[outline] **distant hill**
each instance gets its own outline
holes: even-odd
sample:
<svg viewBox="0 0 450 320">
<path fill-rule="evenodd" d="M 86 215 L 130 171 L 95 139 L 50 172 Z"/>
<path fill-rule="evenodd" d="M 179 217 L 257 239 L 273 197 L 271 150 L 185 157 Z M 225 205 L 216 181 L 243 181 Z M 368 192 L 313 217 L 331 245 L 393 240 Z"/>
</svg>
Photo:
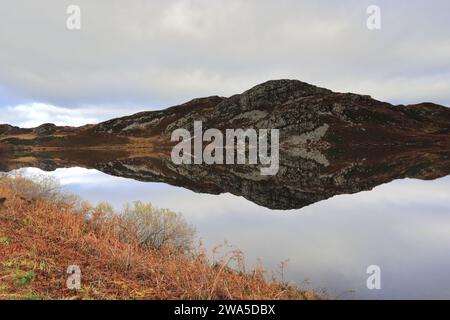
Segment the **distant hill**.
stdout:
<svg viewBox="0 0 450 320">
<path fill-rule="evenodd" d="M 280 129 L 281 144 L 290 144 L 299 136 L 326 125 L 327 129 L 322 139 L 332 146 L 341 145 L 390 145 L 448 143 L 450 130 L 450 109 L 433 103 L 425 103 L 396 106 L 373 99 L 369 96 L 349 93 L 337 93 L 296 80 L 273 80 L 258 85 L 243 93 L 226 98 L 215 96 L 195 99 L 183 104 L 158 111 L 149 111 L 114 119 L 97 124 L 75 128 L 69 127 L 59 127 L 52 124 L 44 124 L 36 128 L 25 129 L 7 125 L 0 125 L 0 144 L 16 146 L 61 147 L 103 147 L 113 145 L 133 146 L 148 145 L 149 139 L 160 144 L 169 143 L 171 132 L 178 128 L 192 129 L 194 120 L 203 121 L 204 129 L 211 128 L 276 128 Z"/>
<path fill-rule="evenodd" d="M 162 182 L 200 192 L 216 194 L 228 192 L 248 199 L 260 205 L 274 209 L 296 209 L 339 194 L 347 194 L 371 189 L 378 185 L 402 178 L 433 179 L 450 174 L 450 109 L 431 103 L 403 106 L 396 106 L 375 100 L 368 96 L 346 93 L 337 93 L 294 80 L 268 81 L 243 93 L 228 98 L 214 97 L 196 99 L 181 105 L 158 111 L 145 112 L 79 128 L 59 127 L 45 125 L 31 130 L 2 125 L 0 135 L 0 172 L 26 167 L 36 167 L 46 170 L 75 166 L 97 169 L 108 174 L 137 180 Z M 173 130 L 183 128 L 193 131 L 193 122 L 203 120 L 203 128 L 233 129 L 242 128 L 268 129 L 275 128 L 280 129 L 280 147 L 279 170 L 275 176 L 261 176 L 258 165 L 175 165 L 170 158 L 170 137 Z"/>
</svg>

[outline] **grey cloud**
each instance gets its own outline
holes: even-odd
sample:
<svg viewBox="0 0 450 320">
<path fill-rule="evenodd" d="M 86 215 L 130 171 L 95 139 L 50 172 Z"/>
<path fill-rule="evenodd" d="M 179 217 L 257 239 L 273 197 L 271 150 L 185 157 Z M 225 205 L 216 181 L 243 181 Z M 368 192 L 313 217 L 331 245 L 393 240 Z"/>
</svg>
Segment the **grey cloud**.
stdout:
<svg viewBox="0 0 450 320">
<path fill-rule="evenodd" d="M 239 1 L 235 0 L 203 1 L 101 1 L 78 0 L 8 1 L 1 0 L 0 21 L 0 85 L 13 89 L 28 99 L 71 108 L 85 104 L 136 105 L 149 109 L 186 101 L 194 97 L 217 94 L 227 96 L 244 90 L 262 81 L 277 78 L 295 78 L 340 91 L 349 91 L 370 94 L 376 98 L 401 103 L 428 101 L 450 104 L 450 23 L 447 16 L 450 6 L 448 1 L 314 1 Z M 82 11 L 82 29 L 78 31 L 67 31 L 65 21 L 68 15 L 64 12 L 69 4 L 79 4 Z M 370 32 L 366 27 L 366 9 L 369 4 L 378 4 L 382 11 L 382 30 Z"/>
</svg>

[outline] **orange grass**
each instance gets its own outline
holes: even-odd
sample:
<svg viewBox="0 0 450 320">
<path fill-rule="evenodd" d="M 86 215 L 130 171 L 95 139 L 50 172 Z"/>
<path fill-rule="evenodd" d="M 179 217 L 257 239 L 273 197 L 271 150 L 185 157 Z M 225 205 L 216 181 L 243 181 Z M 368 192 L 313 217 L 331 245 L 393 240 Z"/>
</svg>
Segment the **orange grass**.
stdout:
<svg viewBox="0 0 450 320">
<path fill-rule="evenodd" d="M 228 260 L 218 261 L 212 264 L 203 250 L 199 249 L 192 253 L 184 253 L 170 248 L 154 249 L 139 245 L 136 235 L 131 227 L 118 216 L 107 216 L 102 212 L 85 209 L 77 210 L 68 204 L 57 205 L 45 199 L 26 199 L 10 186 L 0 183 L 0 198 L 7 198 L 0 206 L 0 299 L 315 299 L 319 297 L 314 292 L 306 292 L 275 280 L 266 280 L 261 267 L 248 272 L 234 270 L 228 266 Z M 67 275 L 66 270 L 69 265 L 77 265 L 82 269 L 81 290 L 75 291 L 66 288 Z M 242 259 L 238 254 L 230 258 Z"/>
</svg>

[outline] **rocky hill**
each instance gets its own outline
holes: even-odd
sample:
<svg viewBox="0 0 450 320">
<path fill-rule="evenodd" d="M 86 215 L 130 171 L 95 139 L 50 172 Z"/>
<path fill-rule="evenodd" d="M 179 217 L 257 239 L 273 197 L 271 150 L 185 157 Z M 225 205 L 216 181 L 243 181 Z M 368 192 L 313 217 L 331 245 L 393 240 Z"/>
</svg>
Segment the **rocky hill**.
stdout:
<svg viewBox="0 0 450 320">
<path fill-rule="evenodd" d="M 148 146 L 147 139 L 157 137 L 159 142 L 169 141 L 171 132 L 178 128 L 192 129 L 194 121 L 203 121 L 203 129 L 212 128 L 224 129 L 241 128 L 279 128 L 281 143 L 296 148 L 296 143 L 302 141 L 301 136 L 310 132 L 314 138 L 319 133 L 321 140 L 332 146 L 343 145 L 391 145 L 448 143 L 450 128 L 450 109 L 431 103 L 424 103 L 406 106 L 402 105 L 396 106 L 375 100 L 368 96 L 349 93 L 338 93 L 295 80 L 275 80 L 258 85 L 243 93 L 226 98 L 217 96 L 195 99 L 184 104 L 158 111 L 149 111 L 78 128 L 60 127 L 50 124 L 45 124 L 33 129 L 23 129 L 7 125 L 0 125 L 0 143 L 4 145 L 13 145 L 49 147 L 99 147 L 110 145 L 126 145 L 143 143 Z M 143 138 L 136 141 L 130 138 Z"/>
<path fill-rule="evenodd" d="M 109 174 L 145 181 L 157 181 L 187 188 L 197 192 L 218 193 L 230 192 L 267 207 L 277 209 L 299 208 L 335 195 L 371 189 L 377 185 L 401 178 L 433 179 L 450 174 L 450 108 L 428 103 L 405 106 L 396 106 L 375 100 L 368 96 L 345 93 L 337 93 L 294 80 L 268 81 L 238 95 L 227 98 L 215 97 L 196 99 L 182 105 L 159 111 L 144 112 L 80 128 L 64 128 L 47 125 L 32 129 L 24 129 L 8 126 L 1 126 L 0 137 L 4 147 L 0 149 L 0 172 L 31 165 L 51 171 L 58 167 L 79 166 L 96 169 Z M 241 128 L 276 128 L 280 130 L 280 160 L 278 173 L 274 176 L 261 177 L 258 165 L 175 165 L 170 158 L 170 135 L 174 129 L 185 128 L 192 132 L 193 122 L 203 120 L 203 129 L 212 128 L 224 129 Z M 5 149 L 6 145 L 21 146 L 14 153 Z"/>
<path fill-rule="evenodd" d="M 276 80 L 261 84 L 243 93 L 228 98 L 212 97 L 196 99 L 184 104 L 161 111 L 141 113 L 100 123 L 93 129 L 97 133 L 105 133 L 126 136 L 160 136 L 168 140 L 172 131 L 178 128 L 192 129 L 194 120 L 203 121 L 204 129 L 211 128 L 276 128 L 280 129 L 281 140 L 288 143 L 297 140 L 296 137 L 325 126 L 324 139 L 333 144 L 370 144 L 374 145 L 435 142 L 448 139 L 450 131 L 450 109 L 430 103 L 425 103 L 406 106 L 396 106 L 375 100 L 368 96 L 346 93 L 337 93 L 296 80 Z"/>
</svg>

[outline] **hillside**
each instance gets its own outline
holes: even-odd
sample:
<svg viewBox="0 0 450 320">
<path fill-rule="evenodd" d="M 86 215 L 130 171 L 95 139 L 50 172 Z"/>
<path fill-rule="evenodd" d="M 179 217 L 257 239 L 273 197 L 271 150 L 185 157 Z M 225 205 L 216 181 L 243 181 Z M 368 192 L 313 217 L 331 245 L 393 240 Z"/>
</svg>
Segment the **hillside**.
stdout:
<svg viewBox="0 0 450 320">
<path fill-rule="evenodd" d="M 58 127 L 47 124 L 33 129 L 23 129 L 6 125 L 0 127 L 0 172 L 26 167 L 35 167 L 50 171 L 57 168 L 77 166 L 96 169 L 108 174 L 143 181 L 162 182 L 200 192 L 216 194 L 231 193 L 272 209 L 296 209 L 339 194 L 347 194 L 371 189 L 378 185 L 402 178 L 435 179 L 450 174 L 450 108 L 428 103 L 405 106 L 394 106 L 367 96 L 348 93 L 337 93 L 296 80 L 277 80 L 260 84 L 241 94 L 226 98 L 216 96 L 198 99 L 160 111 L 149 111 L 78 128 Z M 279 171 L 274 176 L 260 176 L 260 165 L 174 165 L 170 157 L 170 136 L 174 129 L 185 128 L 192 132 L 193 122 L 203 120 L 203 130 L 210 128 L 226 129 L 249 128 L 261 129 L 276 128 L 280 130 L 280 148 Z"/>
<path fill-rule="evenodd" d="M 94 208 L 85 205 L 78 207 L 67 197 L 58 193 L 46 191 L 46 185 L 39 185 L 20 177 L 1 177 L 0 182 L 0 299 L 273 299 L 317 299 L 318 295 L 285 284 L 276 280 L 267 280 L 263 269 L 247 270 L 242 263 L 243 258 L 238 251 L 229 252 L 220 259 L 211 262 L 202 248 L 182 250 L 172 244 L 156 247 L 143 242 L 130 221 L 111 213 L 107 205 Z M 66 286 L 67 275 L 66 270 L 69 265 L 77 265 L 82 269 L 80 290 L 69 290 Z M 230 263 L 236 263 L 238 267 L 230 268 Z"/>
<path fill-rule="evenodd" d="M 357 145 L 364 145 L 449 144 L 450 124 L 450 109 L 431 103 L 423 103 L 406 106 L 402 105 L 396 106 L 373 99 L 369 96 L 349 93 L 337 93 L 296 80 L 272 80 L 256 86 L 243 93 L 226 98 L 216 96 L 195 99 L 184 104 L 157 111 L 149 111 L 111 120 L 94 125 L 89 125 L 77 128 L 57 127 L 51 124 L 45 124 L 33 129 L 23 129 L 7 125 L 0 125 L 0 144 L 11 146 L 46 147 L 78 147 L 105 147 L 113 145 L 127 147 L 159 146 L 169 144 L 172 131 L 178 128 L 192 129 L 194 121 L 203 121 L 204 129 L 211 128 L 225 129 L 242 128 L 280 128 L 280 143 L 288 148 L 293 145 L 299 136 L 325 126 L 327 128 L 322 139 L 330 147 Z"/>
</svg>

